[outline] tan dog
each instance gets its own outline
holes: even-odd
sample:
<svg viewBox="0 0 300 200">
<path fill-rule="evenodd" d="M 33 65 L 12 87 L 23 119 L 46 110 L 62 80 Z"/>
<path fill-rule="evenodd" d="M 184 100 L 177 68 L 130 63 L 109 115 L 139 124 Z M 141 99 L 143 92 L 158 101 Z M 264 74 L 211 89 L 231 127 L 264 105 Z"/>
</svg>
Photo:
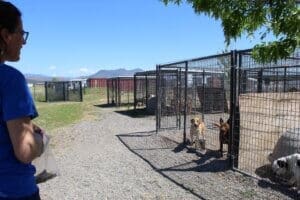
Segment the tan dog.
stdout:
<svg viewBox="0 0 300 200">
<path fill-rule="evenodd" d="M 223 155 L 223 144 L 229 144 L 230 124 L 230 118 L 226 121 L 228 122 L 224 122 L 222 118 L 220 118 L 220 122 L 219 123 L 215 123 L 213 124 L 219 128 L 219 139 L 220 147 L 219 152 L 220 150 L 221 155 Z"/>
<path fill-rule="evenodd" d="M 201 148 L 205 148 L 204 141 L 205 141 L 205 137 L 204 133 L 206 128 L 204 123 L 201 118 L 197 117 L 191 119 L 190 136 L 191 140 L 191 144 L 192 146 L 194 142 L 195 143 L 195 147 L 198 148 L 199 148 L 199 145 L 201 145 Z M 201 140 L 202 142 L 200 144 L 200 134 L 201 136 Z"/>
</svg>

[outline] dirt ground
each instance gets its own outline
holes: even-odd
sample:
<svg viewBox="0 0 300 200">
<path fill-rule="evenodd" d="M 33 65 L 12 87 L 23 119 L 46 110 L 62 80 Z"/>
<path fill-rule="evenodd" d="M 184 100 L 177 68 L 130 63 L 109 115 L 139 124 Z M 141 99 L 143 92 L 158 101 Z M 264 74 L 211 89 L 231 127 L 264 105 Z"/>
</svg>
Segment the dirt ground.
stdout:
<svg viewBox="0 0 300 200">
<path fill-rule="evenodd" d="M 257 179 L 232 170 L 228 166 L 228 160 L 226 156 L 222 157 L 214 150 L 209 150 L 202 152 L 193 149 L 182 144 L 182 131 L 166 131 L 155 133 L 155 117 L 141 114 L 135 115 L 131 112 L 121 109 L 101 106 L 95 106 L 96 119 L 82 121 L 73 125 L 59 129 L 52 133 L 51 147 L 55 156 L 60 175 L 44 183 L 39 184 L 42 199 L 96 199 L 212 199 L 231 199 L 235 200 L 240 199 L 300 199 L 297 192 L 287 187 L 263 178 Z"/>
</svg>

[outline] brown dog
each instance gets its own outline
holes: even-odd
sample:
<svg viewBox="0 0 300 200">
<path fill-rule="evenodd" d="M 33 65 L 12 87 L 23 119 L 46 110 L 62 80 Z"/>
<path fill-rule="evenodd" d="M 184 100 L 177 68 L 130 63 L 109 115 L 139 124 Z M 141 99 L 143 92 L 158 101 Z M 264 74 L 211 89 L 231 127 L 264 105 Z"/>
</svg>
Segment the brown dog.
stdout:
<svg viewBox="0 0 300 200">
<path fill-rule="evenodd" d="M 228 122 L 224 122 L 222 118 L 220 118 L 220 122 L 218 123 L 214 123 L 214 125 L 216 125 L 219 129 L 219 139 L 220 147 L 219 152 L 220 150 L 221 155 L 223 155 L 223 144 L 227 144 L 228 146 L 229 142 L 229 138 L 230 126 L 230 118 L 226 121 Z"/>
<path fill-rule="evenodd" d="M 204 142 L 205 138 L 205 137 L 204 133 L 206 128 L 204 123 L 201 118 L 197 117 L 191 119 L 190 136 L 191 140 L 191 144 L 192 146 L 194 142 L 195 143 L 195 147 L 198 148 L 199 148 L 199 145 L 201 145 L 201 148 L 205 148 Z M 200 134 L 201 136 L 201 140 L 202 142 L 200 144 Z"/>
</svg>

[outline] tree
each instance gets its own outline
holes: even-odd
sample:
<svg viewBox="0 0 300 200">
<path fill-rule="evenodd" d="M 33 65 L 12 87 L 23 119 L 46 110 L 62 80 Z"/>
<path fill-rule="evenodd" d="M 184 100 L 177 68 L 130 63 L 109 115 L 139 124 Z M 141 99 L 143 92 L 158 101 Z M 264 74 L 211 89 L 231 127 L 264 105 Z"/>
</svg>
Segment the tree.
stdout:
<svg viewBox="0 0 300 200">
<path fill-rule="evenodd" d="M 252 37 L 256 31 L 261 30 L 259 34 L 261 43 L 256 45 L 253 49 L 253 57 L 260 62 L 268 62 L 286 58 L 292 54 L 299 47 L 300 35 L 300 13 L 299 8 L 300 0 L 186 0 L 186 2 L 190 3 L 197 14 L 203 13 L 218 20 L 221 20 L 226 44 L 228 46 L 232 40 L 235 40 L 245 34 Z M 181 4 L 184 0 L 162 0 L 166 5 L 169 3 Z M 275 41 L 267 42 L 262 41 L 270 34 L 275 36 Z"/>
</svg>

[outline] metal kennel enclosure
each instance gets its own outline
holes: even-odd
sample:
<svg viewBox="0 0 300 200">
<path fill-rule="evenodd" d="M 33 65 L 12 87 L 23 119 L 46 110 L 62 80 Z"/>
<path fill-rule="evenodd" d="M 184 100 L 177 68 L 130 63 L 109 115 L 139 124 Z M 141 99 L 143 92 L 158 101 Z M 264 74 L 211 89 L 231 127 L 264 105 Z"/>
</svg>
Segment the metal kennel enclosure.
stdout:
<svg viewBox="0 0 300 200">
<path fill-rule="evenodd" d="M 251 55 L 251 50 L 232 51 L 227 53 L 192 59 L 171 63 L 157 65 L 157 101 L 156 128 L 157 132 L 165 131 L 182 132 L 182 140 L 185 144 L 189 136 L 190 117 L 200 116 L 207 126 L 206 136 L 206 148 L 213 151 L 219 150 L 219 129 L 213 124 L 219 122 L 220 118 L 224 120 L 231 119 L 231 130 L 227 152 L 230 166 L 236 170 L 254 177 L 259 177 L 262 169 L 270 163 L 270 152 L 275 157 L 280 155 L 294 153 L 300 149 L 300 60 L 299 48 L 295 53 L 286 59 L 275 62 L 262 64 L 255 61 Z"/>
<path fill-rule="evenodd" d="M 153 107 L 151 103 L 152 99 L 156 98 L 156 72 L 157 71 L 154 70 L 150 71 L 138 72 L 134 74 L 134 109 L 145 109 L 153 110 L 153 114 L 157 106 L 154 99 L 153 103 L 154 101 Z"/>
<path fill-rule="evenodd" d="M 220 118 L 227 119 L 229 116 L 231 91 L 230 89 L 231 52 L 222 54 L 176 62 L 157 66 L 157 71 L 158 75 L 157 82 L 157 91 L 158 99 L 156 127 L 158 131 L 170 129 L 173 130 L 183 130 L 183 142 L 186 142 L 187 138 L 186 133 L 189 132 L 189 122 L 192 117 L 199 115 L 206 124 L 211 134 L 206 134 L 211 138 L 206 141 L 211 141 L 206 145 L 211 149 L 218 149 L 218 130 L 211 125 L 215 122 L 218 122 Z"/>
<path fill-rule="evenodd" d="M 83 101 L 83 94 L 81 81 L 57 81 L 53 82 L 45 82 L 45 98 L 46 102 L 63 101 Z"/>
<path fill-rule="evenodd" d="M 239 170 L 252 176 L 259 176 L 272 169 L 267 168 L 274 159 L 294 153 L 299 153 L 300 147 L 300 52 L 298 48 L 292 55 L 286 59 L 281 59 L 274 62 L 261 64 L 255 61 L 251 56 L 251 51 L 239 51 L 235 52 L 234 78 L 233 83 L 236 93 L 232 102 L 239 108 L 239 116 L 238 133 L 237 138 L 239 139 L 235 146 L 231 147 L 238 149 L 238 154 L 234 156 L 237 161 L 234 167 Z"/>
<path fill-rule="evenodd" d="M 41 83 L 34 83 L 33 85 L 30 89 L 33 97 L 35 101 L 41 102 L 45 102 L 46 100 L 45 83 L 43 82 L 39 82 Z"/>
<path fill-rule="evenodd" d="M 134 77 L 115 77 L 107 79 L 107 103 L 111 105 L 119 106 L 126 105 L 133 105 L 134 103 Z"/>
</svg>

